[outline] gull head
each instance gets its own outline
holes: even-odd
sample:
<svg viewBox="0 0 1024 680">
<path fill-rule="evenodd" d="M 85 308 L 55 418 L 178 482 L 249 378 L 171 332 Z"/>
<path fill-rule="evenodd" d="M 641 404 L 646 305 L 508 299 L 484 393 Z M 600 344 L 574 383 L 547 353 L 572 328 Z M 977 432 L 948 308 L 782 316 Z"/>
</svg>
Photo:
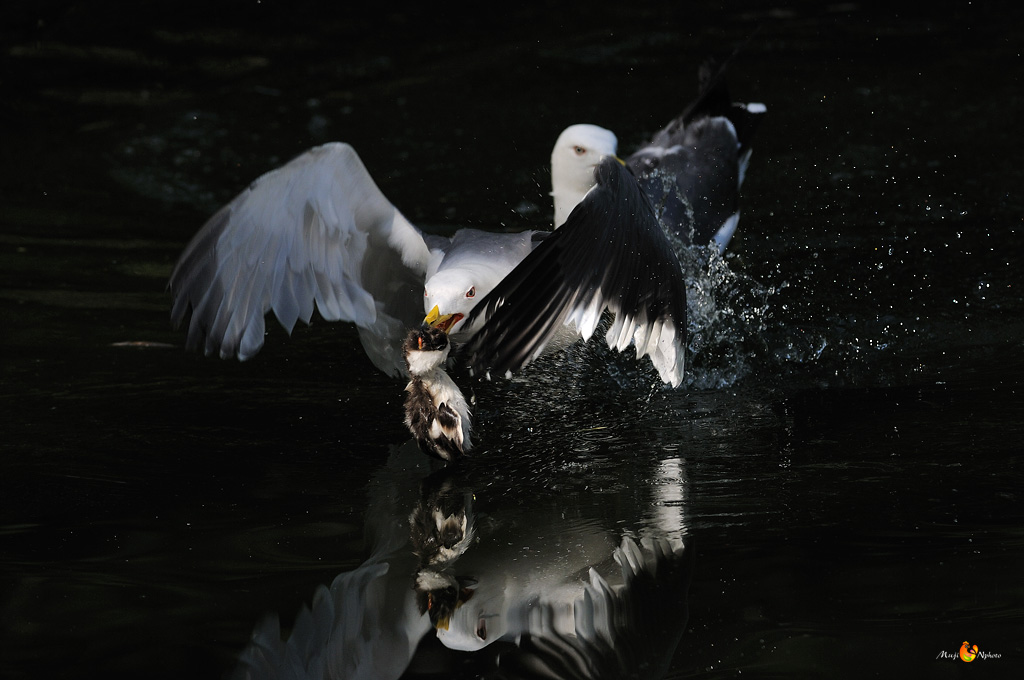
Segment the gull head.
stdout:
<svg viewBox="0 0 1024 680">
<path fill-rule="evenodd" d="M 565 221 L 572 210 L 595 184 L 594 170 L 604 156 L 617 154 L 617 138 L 611 131 L 592 124 L 576 124 L 565 129 L 557 139 L 551 155 L 552 195 L 554 200 L 555 226 L 561 226 Z"/>
<path fill-rule="evenodd" d="M 441 329 L 450 334 L 462 332 L 466 317 L 475 305 L 488 291 L 481 290 L 477 285 L 470 269 L 460 267 L 439 271 L 427 280 L 424 289 L 424 310 L 427 315 L 423 322 Z"/>
<path fill-rule="evenodd" d="M 480 602 L 481 597 L 487 597 L 486 593 L 474 599 L 466 598 L 451 614 L 444 622 L 445 626 L 436 626 L 438 639 L 448 648 L 459 651 L 477 651 L 504 637 L 509 631 L 509 604 L 502 589 L 501 593 L 493 594 L 489 602 Z M 472 594 L 477 591 L 468 591 Z"/>
</svg>

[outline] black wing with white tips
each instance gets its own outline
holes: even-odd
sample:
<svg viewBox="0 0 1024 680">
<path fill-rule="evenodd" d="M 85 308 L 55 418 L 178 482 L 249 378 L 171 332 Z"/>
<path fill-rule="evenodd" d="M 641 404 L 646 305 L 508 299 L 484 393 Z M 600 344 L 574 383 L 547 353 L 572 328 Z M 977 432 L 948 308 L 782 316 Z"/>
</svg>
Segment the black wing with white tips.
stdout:
<svg viewBox="0 0 1024 680">
<path fill-rule="evenodd" d="M 663 380 L 677 387 L 683 379 L 686 330 L 685 282 L 678 259 L 644 194 L 630 171 L 612 158 L 605 158 L 595 169 L 596 185 L 574 209 L 565 224 L 546 239 L 473 309 L 467 325 L 482 316 L 486 322 L 467 344 L 467 356 L 473 369 L 500 374 L 521 368 L 537 357 L 557 330 L 571 321 L 586 340 L 592 335 L 605 308 L 615 314 L 615 320 L 605 337 L 609 345 L 621 351 L 634 343 L 638 357 L 649 355 Z"/>
</svg>

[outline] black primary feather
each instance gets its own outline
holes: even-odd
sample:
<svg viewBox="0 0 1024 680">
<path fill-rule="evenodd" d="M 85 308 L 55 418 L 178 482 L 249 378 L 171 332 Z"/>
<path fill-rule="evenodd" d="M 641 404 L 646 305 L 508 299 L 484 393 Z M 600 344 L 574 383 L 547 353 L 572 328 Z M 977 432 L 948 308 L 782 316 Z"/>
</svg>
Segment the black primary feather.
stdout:
<svg viewBox="0 0 1024 680">
<path fill-rule="evenodd" d="M 578 328 L 585 336 L 592 332 L 603 308 L 617 314 L 629 334 L 642 325 L 651 328 L 658 322 L 673 326 L 681 355 L 686 335 L 685 283 L 679 261 L 653 211 L 631 172 L 613 158 L 606 158 L 595 168 L 596 185 L 572 212 L 566 222 L 538 246 L 471 311 L 466 326 L 482 315 L 487 322 L 467 343 L 466 354 L 472 369 L 500 374 L 522 368 L 539 354 L 548 340 L 571 317 L 574 321 L 584 317 L 586 328 Z M 609 344 L 614 345 L 612 335 L 623 327 L 617 324 L 609 334 Z M 681 380 L 681 357 L 676 377 Z"/>
</svg>

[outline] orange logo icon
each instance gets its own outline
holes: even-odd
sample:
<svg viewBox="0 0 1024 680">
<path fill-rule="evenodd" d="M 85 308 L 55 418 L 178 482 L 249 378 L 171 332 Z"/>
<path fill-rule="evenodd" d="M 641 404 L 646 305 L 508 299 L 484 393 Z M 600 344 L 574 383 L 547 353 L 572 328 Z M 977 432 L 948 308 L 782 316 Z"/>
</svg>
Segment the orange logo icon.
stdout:
<svg viewBox="0 0 1024 680">
<path fill-rule="evenodd" d="M 966 662 L 970 662 L 974 660 L 978 653 L 978 649 L 977 645 L 969 646 L 969 642 L 964 641 L 959 651 L 959 655 L 962 661 Z"/>
</svg>

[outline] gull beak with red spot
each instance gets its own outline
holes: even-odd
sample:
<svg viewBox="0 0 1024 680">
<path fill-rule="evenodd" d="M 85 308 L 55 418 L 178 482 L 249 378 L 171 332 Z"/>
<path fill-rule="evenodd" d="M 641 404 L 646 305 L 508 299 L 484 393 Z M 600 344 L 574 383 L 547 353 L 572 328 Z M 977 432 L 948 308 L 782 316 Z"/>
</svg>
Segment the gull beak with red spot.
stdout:
<svg viewBox="0 0 1024 680">
<path fill-rule="evenodd" d="M 450 332 L 451 327 L 465 316 L 460 313 L 441 315 L 436 304 L 430 311 L 424 319 L 423 322 L 433 327 L 441 329 L 446 333 Z"/>
</svg>

